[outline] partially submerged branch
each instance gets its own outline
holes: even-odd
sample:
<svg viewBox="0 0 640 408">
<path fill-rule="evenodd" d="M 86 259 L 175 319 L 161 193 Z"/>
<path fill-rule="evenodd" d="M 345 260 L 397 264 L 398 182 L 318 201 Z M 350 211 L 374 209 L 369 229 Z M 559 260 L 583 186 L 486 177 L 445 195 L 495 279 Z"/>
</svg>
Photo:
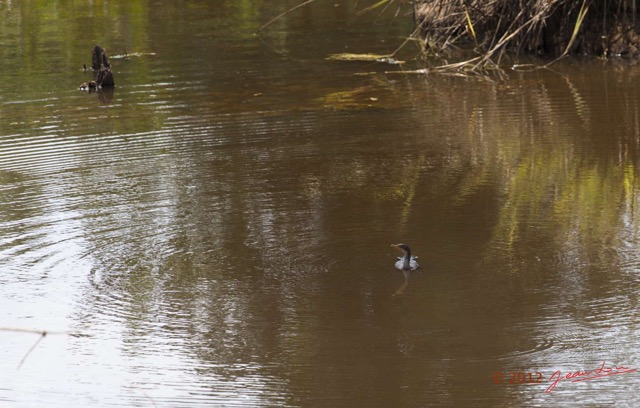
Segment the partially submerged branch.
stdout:
<svg viewBox="0 0 640 408">
<path fill-rule="evenodd" d="M 78 333 L 67 332 L 57 331 L 52 331 L 29 329 L 20 328 L 4 327 L 0 327 L 0 331 L 12 332 L 25 333 L 38 334 L 39 336 L 35 342 L 29 349 L 18 364 L 17 368 L 19 370 L 28 357 L 42 340 L 48 335 L 62 334 L 80 336 Z"/>
</svg>

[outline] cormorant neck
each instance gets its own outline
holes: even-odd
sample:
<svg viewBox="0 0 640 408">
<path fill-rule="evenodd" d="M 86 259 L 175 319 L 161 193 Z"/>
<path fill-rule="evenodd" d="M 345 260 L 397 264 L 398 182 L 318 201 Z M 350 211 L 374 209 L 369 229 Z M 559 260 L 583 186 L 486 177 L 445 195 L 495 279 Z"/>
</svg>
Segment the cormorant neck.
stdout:
<svg viewBox="0 0 640 408">
<path fill-rule="evenodd" d="M 403 257 L 403 269 L 410 269 L 410 267 L 411 253 L 409 249 L 405 250 L 405 253 Z"/>
</svg>

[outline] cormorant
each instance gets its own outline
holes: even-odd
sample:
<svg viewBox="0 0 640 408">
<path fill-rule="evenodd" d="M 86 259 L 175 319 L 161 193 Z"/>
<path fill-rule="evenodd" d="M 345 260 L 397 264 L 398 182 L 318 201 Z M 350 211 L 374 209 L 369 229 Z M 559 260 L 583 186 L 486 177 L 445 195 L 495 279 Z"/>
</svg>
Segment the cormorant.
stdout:
<svg viewBox="0 0 640 408">
<path fill-rule="evenodd" d="M 419 266 L 416 260 L 418 258 L 411 255 L 410 247 L 403 243 L 398 244 L 394 244 L 390 246 L 400 249 L 404 253 L 404 257 L 399 257 L 395 264 L 395 267 L 400 270 L 407 271 L 412 271 L 418 269 Z"/>
</svg>

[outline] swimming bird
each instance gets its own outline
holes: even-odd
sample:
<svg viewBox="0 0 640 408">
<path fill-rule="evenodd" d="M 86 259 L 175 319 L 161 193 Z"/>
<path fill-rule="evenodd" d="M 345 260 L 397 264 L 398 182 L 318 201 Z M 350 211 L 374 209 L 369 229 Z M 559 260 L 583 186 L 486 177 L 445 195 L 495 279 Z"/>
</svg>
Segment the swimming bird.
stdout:
<svg viewBox="0 0 640 408">
<path fill-rule="evenodd" d="M 400 270 L 407 271 L 412 271 L 418 269 L 419 266 L 416 260 L 418 258 L 411 255 L 411 251 L 409 247 L 403 243 L 398 244 L 394 244 L 390 246 L 397 248 L 402 251 L 403 251 L 404 255 L 403 257 L 399 257 L 395 264 L 395 267 Z"/>
<path fill-rule="evenodd" d="M 98 85 L 97 85 L 96 81 L 91 81 L 83 83 L 82 83 L 79 88 L 80 90 L 85 91 L 90 91 L 98 89 Z"/>
</svg>

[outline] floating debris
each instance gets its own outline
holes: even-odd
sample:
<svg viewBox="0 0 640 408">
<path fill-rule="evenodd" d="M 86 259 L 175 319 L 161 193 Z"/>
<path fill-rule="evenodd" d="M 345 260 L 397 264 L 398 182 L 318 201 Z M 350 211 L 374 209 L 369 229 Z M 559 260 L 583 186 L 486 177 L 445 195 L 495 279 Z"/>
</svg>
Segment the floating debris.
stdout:
<svg viewBox="0 0 640 408">
<path fill-rule="evenodd" d="M 139 52 L 127 53 L 126 51 L 122 54 L 116 55 L 109 57 L 112 59 L 128 59 L 134 57 L 150 56 L 154 56 L 157 54 L 153 52 Z"/>
<path fill-rule="evenodd" d="M 372 62 L 378 62 L 385 63 L 393 65 L 400 65 L 406 63 L 403 61 L 397 60 L 390 55 L 370 54 L 343 53 L 342 53 L 340 54 L 334 54 L 330 55 L 326 58 L 327 60 L 344 61 Z"/>
</svg>

